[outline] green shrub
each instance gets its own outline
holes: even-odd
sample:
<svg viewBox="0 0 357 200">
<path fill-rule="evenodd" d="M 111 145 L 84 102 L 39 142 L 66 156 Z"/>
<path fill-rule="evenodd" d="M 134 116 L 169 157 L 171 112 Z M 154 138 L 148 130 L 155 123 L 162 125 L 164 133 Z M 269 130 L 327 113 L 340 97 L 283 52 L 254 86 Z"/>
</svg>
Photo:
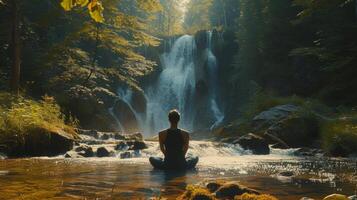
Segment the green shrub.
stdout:
<svg viewBox="0 0 357 200">
<path fill-rule="evenodd" d="M 325 121 L 322 126 L 321 130 L 323 147 L 325 151 L 335 156 L 347 156 L 351 154 L 357 154 L 357 114 L 348 114 L 348 116 L 341 116 L 336 119 L 332 120 Z"/>
<path fill-rule="evenodd" d="M 21 146 L 25 141 L 26 136 L 33 134 L 39 134 L 41 129 L 49 132 L 64 131 L 71 134 L 76 134 L 73 127 L 70 125 L 65 124 L 65 119 L 63 114 L 61 113 L 60 108 L 55 102 L 53 98 L 46 96 L 41 101 L 37 101 L 25 98 L 21 96 L 14 96 L 8 93 L 0 93 L 0 146 L 12 145 L 17 146 Z"/>
</svg>

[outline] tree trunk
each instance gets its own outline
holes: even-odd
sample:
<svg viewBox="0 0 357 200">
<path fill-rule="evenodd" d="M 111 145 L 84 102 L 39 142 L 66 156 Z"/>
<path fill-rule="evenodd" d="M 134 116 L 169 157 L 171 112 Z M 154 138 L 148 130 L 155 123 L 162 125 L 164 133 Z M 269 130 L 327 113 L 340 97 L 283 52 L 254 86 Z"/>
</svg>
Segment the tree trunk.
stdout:
<svg viewBox="0 0 357 200">
<path fill-rule="evenodd" d="M 20 38 L 19 21 L 18 6 L 16 0 L 12 0 L 12 6 L 11 4 L 12 10 L 12 31 L 11 35 L 12 55 L 12 72 L 10 82 L 11 91 L 17 94 L 19 93 L 20 71 L 21 60 L 20 55 L 21 51 L 20 50 Z"/>
</svg>

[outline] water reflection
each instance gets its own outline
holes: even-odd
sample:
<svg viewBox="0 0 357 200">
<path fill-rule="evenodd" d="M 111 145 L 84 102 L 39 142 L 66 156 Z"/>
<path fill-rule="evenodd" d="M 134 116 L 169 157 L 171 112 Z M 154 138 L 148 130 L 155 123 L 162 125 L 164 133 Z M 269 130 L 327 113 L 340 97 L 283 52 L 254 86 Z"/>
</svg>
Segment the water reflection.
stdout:
<svg viewBox="0 0 357 200">
<path fill-rule="evenodd" d="M 136 199 L 141 198 L 146 199 L 153 196 L 162 196 L 173 198 L 182 193 L 188 184 L 194 184 L 213 179 L 221 179 L 238 181 L 247 186 L 260 191 L 273 194 L 283 199 L 300 199 L 303 195 L 319 199 L 324 195 L 337 192 L 351 195 L 355 193 L 356 183 L 355 163 L 351 160 L 272 160 L 257 156 L 254 162 L 254 156 L 248 157 L 241 156 L 235 158 L 230 166 L 227 162 L 223 168 L 216 167 L 203 159 L 197 170 L 182 172 L 167 172 L 153 169 L 149 164 L 137 159 L 128 160 L 110 159 L 26 159 L 4 160 L 0 161 L 0 199 L 107 199 Z M 292 176 L 283 181 L 276 176 L 283 171 L 294 172 Z M 223 160 L 229 161 L 229 158 Z"/>
</svg>

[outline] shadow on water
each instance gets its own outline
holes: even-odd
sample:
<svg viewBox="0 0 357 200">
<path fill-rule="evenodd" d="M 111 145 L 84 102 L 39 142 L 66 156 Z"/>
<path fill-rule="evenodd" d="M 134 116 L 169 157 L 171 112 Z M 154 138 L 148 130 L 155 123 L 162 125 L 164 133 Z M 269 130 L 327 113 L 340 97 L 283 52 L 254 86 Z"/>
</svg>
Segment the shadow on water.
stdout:
<svg viewBox="0 0 357 200">
<path fill-rule="evenodd" d="M 154 195 L 157 196 L 161 196 L 159 195 L 168 196 L 172 196 L 176 195 L 177 197 L 177 194 L 183 192 L 188 184 L 187 177 L 194 177 L 198 175 L 198 171 L 195 169 L 179 171 L 169 170 L 162 170 L 154 169 L 150 171 L 151 182 L 155 182 L 162 186 L 161 192 Z"/>
</svg>

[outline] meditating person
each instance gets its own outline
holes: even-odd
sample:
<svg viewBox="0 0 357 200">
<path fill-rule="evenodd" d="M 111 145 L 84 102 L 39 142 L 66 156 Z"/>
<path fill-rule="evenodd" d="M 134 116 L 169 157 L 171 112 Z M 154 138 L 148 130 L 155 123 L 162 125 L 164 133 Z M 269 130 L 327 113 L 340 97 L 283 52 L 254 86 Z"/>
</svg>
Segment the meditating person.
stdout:
<svg viewBox="0 0 357 200">
<path fill-rule="evenodd" d="M 164 159 L 157 157 L 150 157 L 150 162 L 154 168 L 160 169 L 173 170 L 181 170 L 193 168 L 195 167 L 198 161 L 198 157 L 187 157 L 186 159 L 186 154 L 188 150 L 189 146 L 189 133 L 186 131 L 178 128 L 178 124 L 180 120 L 180 113 L 176 110 L 171 110 L 168 115 L 168 119 L 170 123 L 170 128 L 159 132 L 159 141 L 161 150 L 164 155 Z"/>
</svg>

